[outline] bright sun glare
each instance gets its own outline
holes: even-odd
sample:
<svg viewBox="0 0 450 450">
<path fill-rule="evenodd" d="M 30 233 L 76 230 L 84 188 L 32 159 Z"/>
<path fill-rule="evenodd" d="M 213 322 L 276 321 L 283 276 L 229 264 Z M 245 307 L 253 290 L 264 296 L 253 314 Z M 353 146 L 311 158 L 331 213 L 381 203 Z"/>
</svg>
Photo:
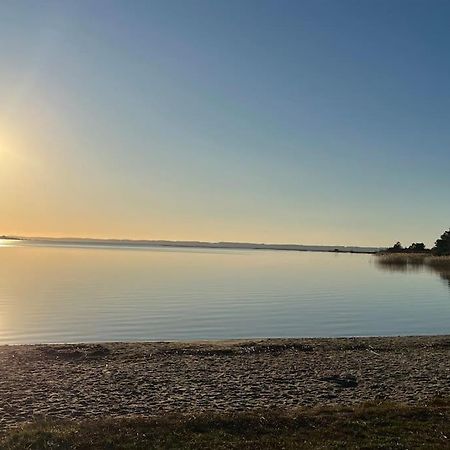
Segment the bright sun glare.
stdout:
<svg viewBox="0 0 450 450">
<path fill-rule="evenodd" d="M 0 155 L 2 158 L 8 154 L 11 153 L 11 149 L 12 145 L 11 140 L 6 134 L 0 131 Z"/>
<path fill-rule="evenodd" d="M 10 170 L 12 165 L 14 161 L 18 156 L 18 148 L 19 150 L 18 140 L 11 135 L 4 132 L 0 128 L 0 168 Z"/>
</svg>

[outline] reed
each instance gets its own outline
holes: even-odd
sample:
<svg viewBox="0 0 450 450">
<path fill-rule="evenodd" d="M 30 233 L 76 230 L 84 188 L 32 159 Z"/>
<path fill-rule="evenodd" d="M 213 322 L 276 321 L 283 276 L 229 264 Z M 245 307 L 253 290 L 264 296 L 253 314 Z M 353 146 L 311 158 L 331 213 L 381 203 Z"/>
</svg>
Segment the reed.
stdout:
<svg viewBox="0 0 450 450">
<path fill-rule="evenodd" d="M 381 265 L 392 266 L 396 265 L 401 266 L 405 265 L 408 266 L 418 265 L 419 266 L 424 265 L 439 268 L 446 268 L 450 269 L 450 256 L 437 256 L 424 253 L 380 253 L 376 255 L 376 262 Z"/>
</svg>

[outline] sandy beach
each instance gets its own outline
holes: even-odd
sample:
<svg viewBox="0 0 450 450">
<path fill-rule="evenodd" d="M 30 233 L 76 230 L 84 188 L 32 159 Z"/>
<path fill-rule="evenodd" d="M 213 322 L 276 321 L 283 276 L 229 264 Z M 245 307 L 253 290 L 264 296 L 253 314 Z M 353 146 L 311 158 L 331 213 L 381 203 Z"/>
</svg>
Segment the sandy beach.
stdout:
<svg viewBox="0 0 450 450">
<path fill-rule="evenodd" d="M 167 343 L 116 343 L 94 344 L 0 346 L 0 423 L 3 428 L 38 417 L 65 419 L 139 415 L 158 415 L 169 412 L 183 412 L 246 410 L 265 408 L 293 408 L 302 406 L 343 405 L 378 400 L 389 400 L 421 405 L 436 396 L 450 396 L 450 336 L 422 337 L 320 339 L 289 339 L 213 342 Z"/>
</svg>

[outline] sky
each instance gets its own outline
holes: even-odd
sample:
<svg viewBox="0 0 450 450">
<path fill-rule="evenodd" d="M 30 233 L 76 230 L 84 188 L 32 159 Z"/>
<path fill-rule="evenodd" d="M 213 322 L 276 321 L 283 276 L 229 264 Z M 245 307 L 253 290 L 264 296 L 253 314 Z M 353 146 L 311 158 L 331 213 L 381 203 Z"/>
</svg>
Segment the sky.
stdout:
<svg viewBox="0 0 450 450">
<path fill-rule="evenodd" d="M 442 0 L 310 0 L 144 0 L 123 1 L 108 0 L 58 1 L 0 0 L 0 234 L 35 236 L 121 238 L 384 246 L 396 241 L 432 243 L 450 224 L 450 2 Z"/>
</svg>

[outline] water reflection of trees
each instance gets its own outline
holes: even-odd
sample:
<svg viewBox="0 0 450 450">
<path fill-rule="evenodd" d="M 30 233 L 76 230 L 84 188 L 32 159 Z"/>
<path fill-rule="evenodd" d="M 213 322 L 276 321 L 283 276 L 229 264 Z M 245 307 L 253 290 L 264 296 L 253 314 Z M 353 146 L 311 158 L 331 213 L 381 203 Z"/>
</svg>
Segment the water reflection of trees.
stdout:
<svg viewBox="0 0 450 450">
<path fill-rule="evenodd" d="M 450 290 L 450 258 L 444 257 L 431 257 L 424 255 L 408 255 L 401 254 L 397 255 L 384 255 L 376 256 L 375 263 L 376 267 L 382 270 L 392 272 L 430 272 L 436 274 L 447 284 Z"/>
</svg>

